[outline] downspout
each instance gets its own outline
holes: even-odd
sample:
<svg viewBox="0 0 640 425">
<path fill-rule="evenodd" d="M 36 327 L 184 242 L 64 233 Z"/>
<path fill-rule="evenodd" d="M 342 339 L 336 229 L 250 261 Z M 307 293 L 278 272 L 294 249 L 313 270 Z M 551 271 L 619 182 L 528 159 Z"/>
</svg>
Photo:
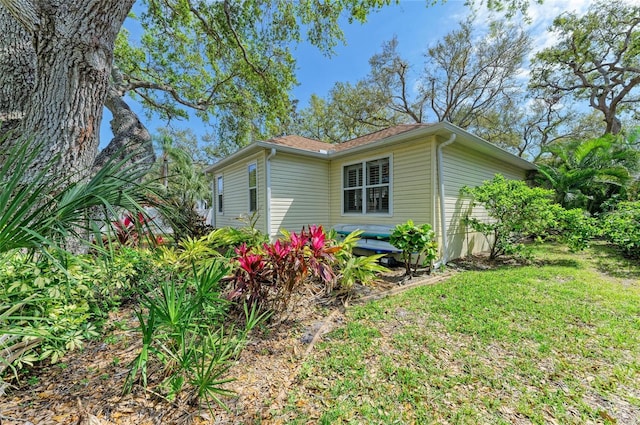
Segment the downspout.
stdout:
<svg viewBox="0 0 640 425">
<path fill-rule="evenodd" d="M 270 153 L 266 159 L 266 194 L 267 198 L 266 203 L 266 225 L 267 235 L 271 241 L 271 200 L 272 196 L 271 189 L 271 159 L 277 154 L 276 148 L 272 148 Z"/>
<path fill-rule="evenodd" d="M 444 265 L 448 262 L 448 251 L 447 228 L 446 222 L 445 199 L 445 188 L 443 172 L 443 159 L 442 152 L 443 148 L 452 144 L 456 138 L 456 134 L 452 133 L 448 140 L 437 146 L 437 164 L 439 188 L 440 213 L 442 240 L 442 258 L 433 266 L 437 268 Z"/>
<path fill-rule="evenodd" d="M 216 204 L 216 196 L 217 178 L 215 174 L 214 173 L 213 178 L 211 184 L 211 192 L 212 196 L 211 205 L 211 221 L 209 224 L 214 228 L 216 228 L 216 219 L 218 208 Z"/>
</svg>

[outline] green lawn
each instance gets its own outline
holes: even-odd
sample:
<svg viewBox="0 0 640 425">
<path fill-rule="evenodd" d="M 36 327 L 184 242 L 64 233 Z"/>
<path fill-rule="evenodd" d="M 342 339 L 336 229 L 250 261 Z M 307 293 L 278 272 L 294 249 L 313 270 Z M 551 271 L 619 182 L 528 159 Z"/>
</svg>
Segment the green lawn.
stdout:
<svg viewBox="0 0 640 425">
<path fill-rule="evenodd" d="M 537 248 L 535 266 L 503 267 L 488 271 L 459 273 L 446 282 L 409 291 L 389 299 L 349 309 L 345 326 L 330 333 L 303 367 L 296 384 L 289 393 L 287 408 L 273 415 L 287 423 L 315 423 L 410 424 L 439 423 L 472 424 L 551 423 L 565 424 L 603 423 L 640 424 L 640 267 L 615 257 L 602 245 L 576 255 L 556 246 Z"/>
</svg>

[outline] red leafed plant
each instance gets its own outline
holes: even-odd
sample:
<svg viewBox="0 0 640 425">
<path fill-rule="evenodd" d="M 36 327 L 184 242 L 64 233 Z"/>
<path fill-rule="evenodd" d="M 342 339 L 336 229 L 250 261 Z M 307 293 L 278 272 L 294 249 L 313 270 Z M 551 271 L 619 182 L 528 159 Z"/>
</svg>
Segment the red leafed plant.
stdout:
<svg viewBox="0 0 640 425">
<path fill-rule="evenodd" d="M 122 219 L 112 222 L 115 232 L 116 238 L 121 245 L 138 246 L 140 243 L 143 236 L 147 236 L 148 228 L 148 224 L 152 219 L 140 212 L 136 215 L 127 212 Z M 162 238 L 157 238 L 156 243 L 162 243 Z"/>
<path fill-rule="evenodd" d="M 229 295 L 230 300 L 243 299 L 250 303 L 256 303 L 276 311 L 285 311 L 292 294 L 310 275 L 318 278 L 325 283 L 332 283 L 336 279 L 332 266 L 335 260 L 334 253 L 341 248 L 334 246 L 328 246 L 326 235 L 321 226 L 309 226 L 308 230 L 302 229 L 301 233 L 291 233 L 285 238 L 270 244 L 263 244 L 258 253 L 244 244 L 240 248 L 236 249 L 238 268 L 234 276 L 234 288 Z"/>
</svg>

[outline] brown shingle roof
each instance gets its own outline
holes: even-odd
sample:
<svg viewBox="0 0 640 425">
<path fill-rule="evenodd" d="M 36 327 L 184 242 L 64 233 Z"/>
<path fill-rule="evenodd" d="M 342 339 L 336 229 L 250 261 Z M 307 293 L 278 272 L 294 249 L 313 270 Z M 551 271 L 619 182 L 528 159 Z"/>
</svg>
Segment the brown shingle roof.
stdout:
<svg viewBox="0 0 640 425">
<path fill-rule="evenodd" d="M 312 152 L 343 151 L 359 146 L 364 145 L 393 136 L 416 129 L 429 126 L 429 124 L 402 124 L 372 133 L 337 144 L 332 144 L 313 139 L 295 135 L 290 135 L 272 138 L 264 142 L 267 143 L 299 149 Z"/>
<path fill-rule="evenodd" d="M 368 144 L 380 140 L 403 133 L 416 129 L 429 126 L 431 124 L 403 124 L 388 128 L 372 133 L 341 143 L 331 146 L 337 151 L 342 151 L 359 146 Z"/>
<path fill-rule="evenodd" d="M 290 147 L 313 152 L 329 151 L 334 149 L 335 145 L 328 143 L 295 135 L 287 135 L 266 140 L 265 142 L 282 146 Z"/>
</svg>

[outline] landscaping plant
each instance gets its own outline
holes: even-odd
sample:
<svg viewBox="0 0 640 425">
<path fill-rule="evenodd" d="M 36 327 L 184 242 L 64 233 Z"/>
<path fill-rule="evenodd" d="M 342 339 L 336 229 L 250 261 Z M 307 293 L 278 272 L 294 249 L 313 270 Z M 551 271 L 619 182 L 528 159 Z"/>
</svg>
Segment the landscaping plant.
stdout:
<svg viewBox="0 0 640 425">
<path fill-rule="evenodd" d="M 498 173 L 491 181 L 486 181 L 480 186 L 474 188 L 464 187 L 460 190 L 462 195 L 469 195 L 472 199 L 472 207 L 482 206 L 489 218 L 484 220 L 471 215 L 464 217 L 464 223 L 472 229 L 485 235 L 490 245 L 490 260 L 503 255 L 522 255 L 525 250 L 524 241 L 534 238 L 541 239 L 550 235 L 557 235 L 562 242 L 569 244 L 572 249 L 583 249 L 591 238 L 598 233 L 594 221 L 583 213 L 580 209 L 566 210 L 553 202 L 553 191 L 547 189 L 530 187 L 522 180 L 508 180 Z"/>
<path fill-rule="evenodd" d="M 236 249 L 238 268 L 233 279 L 234 287 L 228 296 L 230 300 L 247 302 L 251 305 L 258 305 L 264 308 L 278 312 L 286 311 L 291 296 L 302 283 L 310 276 L 314 276 L 328 284 L 334 282 L 336 277 L 333 270 L 333 264 L 335 260 L 335 254 L 340 248 L 336 246 L 330 246 L 322 227 L 312 225 L 298 233 L 285 234 L 283 239 L 270 244 L 265 243 L 260 250 L 249 247 L 245 244 Z"/>
<path fill-rule="evenodd" d="M 349 292 L 353 287 L 356 282 L 365 285 L 371 284 L 379 273 L 388 272 L 389 270 L 379 263 L 380 258 L 384 257 L 384 254 L 377 254 L 369 256 L 358 256 L 353 254 L 353 249 L 356 245 L 363 230 L 357 230 L 345 236 L 343 240 L 337 241 L 336 233 L 333 229 L 328 235 L 327 238 L 336 242 L 332 243 L 340 249 L 335 253 L 335 262 L 334 269 L 337 277 L 336 282 L 337 287 L 342 291 Z M 330 292 L 333 288 L 327 287 Z"/>
<path fill-rule="evenodd" d="M 58 253 L 64 257 L 53 258 L 44 255 L 39 259 L 24 253 L 15 252 L 1 256 L 0 292 L 0 378 L 8 368 L 17 376 L 17 370 L 25 365 L 32 365 L 36 362 L 46 360 L 56 363 L 65 352 L 81 347 L 85 339 L 97 335 L 95 328 L 90 321 L 94 292 L 93 288 L 101 281 L 103 276 L 97 264 L 89 257 Z"/>
<path fill-rule="evenodd" d="M 407 276 L 411 276 L 412 272 L 411 268 L 413 264 L 413 273 L 417 272 L 418 265 L 421 264 L 428 267 L 430 273 L 433 261 L 437 255 L 437 244 L 433 230 L 429 224 L 415 225 L 411 219 L 406 222 L 396 226 L 390 236 L 389 241 L 392 245 L 401 250 Z M 415 260 L 412 265 L 412 258 L 415 254 Z"/>
<path fill-rule="evenodd" d="M 183 393 L 189 403 L 203 401 L 208 405 L 213 401 L 224 407 L 220 396 L 231 395 L 232 391 L 225 388 L 224 384 L 233 380 L 225 375 L 232 362 L 240 353 L 251 330 L 267 316 L 258 312 L 257 307 L 245 308 L 245 320 L 239 331 L 232 326 L 227 329 L 224 324 L 229 303 L 220 297 L 220 280 L 230 271 L 223 262 L 214 262 L 208 268 L 197 270 L 194 266 L 192 278 L 186 280 L 178 275 L 170 276 L 161 282 L 156 291 L 141 294 L 143 310 L 136 311 L 142 340 L 142 347 L 138 355 L 130 365 L 130 370 L 124 386 L 124 392 L 130 391 L 136 381 L 145 387 L 149 385 L 149 365 L 162 365 L 164 372 L 160 385 L 170 400 Z"/>
<path fill-rule="evenodd" d="M 640 200 L 633 202 L 622 202 L 618 203 L 615 209 L 605 215 L 602 220 L 602 225 L 604 236 L 617 247 L 626 257 L 640 259 Z"/>
</svg>

